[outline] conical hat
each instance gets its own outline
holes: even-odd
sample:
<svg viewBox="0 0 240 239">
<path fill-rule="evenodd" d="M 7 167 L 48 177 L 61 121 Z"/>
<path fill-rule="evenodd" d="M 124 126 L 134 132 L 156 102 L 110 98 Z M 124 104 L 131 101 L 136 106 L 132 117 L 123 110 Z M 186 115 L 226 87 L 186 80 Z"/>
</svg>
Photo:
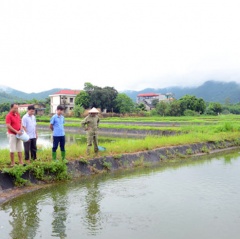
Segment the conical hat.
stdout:
<svg viewBox="0 0 240 239">
<path fill-rule="evenodd" d="M 94 107 L 88 112 L 91 113 L 99 113 L 99 111 Z"/>
</svg>

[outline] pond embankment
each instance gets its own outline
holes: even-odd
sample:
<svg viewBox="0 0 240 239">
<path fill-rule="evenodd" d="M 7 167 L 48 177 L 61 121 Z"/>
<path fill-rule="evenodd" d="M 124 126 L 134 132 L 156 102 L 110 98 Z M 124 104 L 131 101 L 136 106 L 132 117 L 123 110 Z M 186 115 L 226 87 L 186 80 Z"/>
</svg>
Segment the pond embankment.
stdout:
<svg viewBox="0 0 240 239">
<path fill-rule="evenodd" d="M 130 135 L 149 135 L 168 136 L 175 135 L 180 133 L 180 131 L 168 130 L 154 129 L 156 130 L 146 130 L 142 129 L 140 130 L 128 129 L 110 128 L 99 128 L 98 130 L 99 134 L 116 135 L 121 135 L 125 134 Z M 85 132 L 82 128 L 78 127 L 73 127 L 65 126 L 64 128 L 66 132 L 73 133 L 85 134 Z M 39 125 L 36 127 L 40 130 L 49 130 L 49 127 L 44 125 Z"/>
<path fill-rule="evenodd" d="M 152 150 L 138 152 L 134 153 L 130 153 L 100 157 L 95 158 L 88 160 L 81 158 L 67 163 L 68 174 L 73 178 L 92 175 L 102 173 L 114 171 L 127 169 L 137 167 L 147 167 L 156 165 L 162 162 L 174 159 L 178 160 L 189 157 L 206 154 L 219 152 L 220 151 L 234 149 L 239 148 L 235 141 L 222 141 L 220 142 L 215 142 L 201 143 L 168 147 L 159 148 Z M 37 189 L 42 187 L 43 185 L 47 185 L 46 182 L 37 179 L 32 171 L 27 171 L 21 176 L 26 180 L 32 183 L 35 186 L 28 187 L 24 187 L 16 188 L 14 185 L 14 177 L 6 173 L 0 172 L 0 204 L 14 197 Z"/>
<path fill-rule="evenodd" d="M 149 130 L 139 129 L 130 129 L 110 128 L 99 128 L 98 133 L 104 135 L 129 135 L 133 135 L 131 136 L 137 135 L 141 136 L 148 135 L 167 136 L 171 136 L 176 135 L 181 133 L 180 131 L 176 130 L 165 130 L 158 128 L 160 129 Z M 80 127 L 64 126 L 65 132 L 66 132 L 78 134 L 85 134 L 86 132 Z M 50 131 L 49 126 L 45 125 L 38 125 L 37 128 L 39 130 L 46 131 Z M 0 124 L 0 128 L 4 128 L 7 127 L 3 124 Z"/>
</svg>

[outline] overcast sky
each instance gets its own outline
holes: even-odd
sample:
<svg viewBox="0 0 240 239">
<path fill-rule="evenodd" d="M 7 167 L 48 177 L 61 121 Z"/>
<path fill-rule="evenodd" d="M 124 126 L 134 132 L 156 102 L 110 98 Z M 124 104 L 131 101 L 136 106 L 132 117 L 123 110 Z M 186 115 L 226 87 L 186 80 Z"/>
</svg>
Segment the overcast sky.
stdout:
<svg viewBox="0 0 240 239">
<path fill-rule="evenodd" d="M 171 86 L 188 86 L 199 85 L 207 80 L 235 81 L 240 83 L 240 0 L 118 0 L 93 0 L 89 1 L 83 0 L 20 0 L 0 0 L 0 85 L 6 85 L 25 92 L 38 92 L 58 87 L 63 88 L 82 89 L 85 81 L 100 86 L 112 86 L 119 90 L 139 90 L 147 87 L 160 88 Z"/>
</svg>

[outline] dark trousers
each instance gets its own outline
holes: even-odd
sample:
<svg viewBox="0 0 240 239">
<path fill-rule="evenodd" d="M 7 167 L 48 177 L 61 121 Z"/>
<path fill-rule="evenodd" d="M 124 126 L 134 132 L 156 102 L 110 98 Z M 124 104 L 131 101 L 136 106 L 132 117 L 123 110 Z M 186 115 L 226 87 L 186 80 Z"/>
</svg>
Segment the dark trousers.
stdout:
<svg viewBox="0 0 240 239">
<path fill-rule="evenodd" d="M 53 143 L 52 152 L 56 152 L 57 149 L 59 144 L 60 144 L 60 147 L 61 151 L 65 151 L 65 136 L 53 136 Z"/>
<path fill-rule="evenodd" d="M 37 154 L 36 156 L 37 151 L 36 140 L 37 142 L 36 138 L 31 138 L 33 139 L 28 140 L 30 141 L 24 142 L 24 146 L 25 160 L 29 160 L 30 159 L 29 154 L 30 152 L 31 154 L 31 159 L 34 160 L 37 158 Z"/>
</svg>

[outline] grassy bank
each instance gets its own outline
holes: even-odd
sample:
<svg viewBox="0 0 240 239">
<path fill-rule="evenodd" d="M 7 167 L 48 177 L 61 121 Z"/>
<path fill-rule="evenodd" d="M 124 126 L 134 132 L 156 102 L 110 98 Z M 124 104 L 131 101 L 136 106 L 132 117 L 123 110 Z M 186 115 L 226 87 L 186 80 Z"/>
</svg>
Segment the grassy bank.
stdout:
<svg viewBox="0 0 240 239">
<path fill-rule="evenodd" d="M 106 122 L 190 122 L 197 123 L 216 122 L 220 122 L 233 121 L 240 120 L 240 115 L 224 115 L 214 116 L 200 115 L 198 116 L 191 116 L 171 117 L 154 116 L 138 117 L 126 117 L 128 116 L 120 117 L 115 117 L 101 118 L 101 121 Z M 49 122 L 50 118 L 51 117 L 42 116 L 37 118 L 39 122 Z M 76 118 L 72 117 L 70 118 L 66 118 L 66 121 L 75 122 L 79 122 L 83 119 L 81 118 Z"/>
<path fill-rule="evenodd" d="M 228 140 L 236 142 L 236 145 L 239 145 L 240 135 L 240 126 L 237 122 L 233 123 L 225 122 L 223 123 L 219 123 L 215 125 L 195 126 L 191 126 L 179 127 L 179 130 L 182 131 L 188 132 L 188 134 L 183 134 L 172 136 L 164 136 L 160 137 L 154 136 L 148 136 L 143 139 L 120 139 L 116 142 L 105 142 L 103 146 L 107 148 L 107 150 L 99 153 L 103 156 L 108 155 L 118 155 L 126 153 L 131 153 L 163 147 L 182 145 L 205 142 L 222 142 Z M 70 145 L 66 145 L 67 157 L 68 160 L 87 160 L 93 157 L 93 155 L 87 156 L 85 152 L 86 150 L 86 144 L 72 144 Z M 38 157 L 39 161 L 44 162 L 51 162 L 51 148 L 46 148 L 38 151 Z M 8 149 L 0 150 L 0 170 L 9 165 L 9 153 Z M 58 157 L 60 158 L 60 153 L 58 153 Z"/>
</svg>

